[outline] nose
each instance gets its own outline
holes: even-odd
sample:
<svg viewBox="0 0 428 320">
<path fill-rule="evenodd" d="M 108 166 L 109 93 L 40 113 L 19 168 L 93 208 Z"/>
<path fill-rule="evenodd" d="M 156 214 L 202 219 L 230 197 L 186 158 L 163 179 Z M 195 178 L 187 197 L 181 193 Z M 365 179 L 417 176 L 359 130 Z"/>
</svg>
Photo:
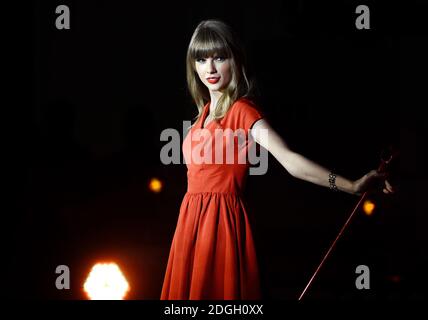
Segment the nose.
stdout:
<svg viewBox="0 0 428 320">
<path fill-rule="evenodd" d="M 207 68 L 207 73 L 212 74 L 217 72 L 215 66 L 214 61 L 213 59 L 209 59 L 208 61 Z"/>
</svg>

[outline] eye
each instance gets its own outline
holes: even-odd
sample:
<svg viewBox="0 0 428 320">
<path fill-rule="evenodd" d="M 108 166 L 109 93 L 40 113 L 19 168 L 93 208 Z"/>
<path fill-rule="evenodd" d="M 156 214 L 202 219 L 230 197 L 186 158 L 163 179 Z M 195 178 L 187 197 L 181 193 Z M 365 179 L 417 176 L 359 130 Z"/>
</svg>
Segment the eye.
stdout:
<svg viewBox="0 0 428 320">
<path fill-rule="evenodd" d="M 201 63 L 203 63 L 207 60 L 204 58 L 198 58 L 197 57 L 196 62 Z"/>
<path fill-rule="evenodd" d="M 225 61 L 227 59 L 224 57 L 218 56 L 220 57 L 215 57 L 215 60 L 221 62 Z"/>
</svg>

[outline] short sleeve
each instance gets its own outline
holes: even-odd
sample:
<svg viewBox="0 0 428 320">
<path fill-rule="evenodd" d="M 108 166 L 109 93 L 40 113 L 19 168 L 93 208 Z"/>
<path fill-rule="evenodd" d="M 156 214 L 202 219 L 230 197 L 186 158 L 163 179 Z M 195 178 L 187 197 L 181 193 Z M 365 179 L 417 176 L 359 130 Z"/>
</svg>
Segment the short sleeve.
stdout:
<svg viewBox="0 0 428 320">
<path fill-rule="evenodd" d="M 252 128 L 253 124 L 258 120 L 264 118 L 264 115 L 260 108 L 252 102 L 246 99 L 242 99 L 237 102 L 238 112 L 237 111 L 238 119 L 238 127 L 243 128 L 246 132 Z"/>
</svg>

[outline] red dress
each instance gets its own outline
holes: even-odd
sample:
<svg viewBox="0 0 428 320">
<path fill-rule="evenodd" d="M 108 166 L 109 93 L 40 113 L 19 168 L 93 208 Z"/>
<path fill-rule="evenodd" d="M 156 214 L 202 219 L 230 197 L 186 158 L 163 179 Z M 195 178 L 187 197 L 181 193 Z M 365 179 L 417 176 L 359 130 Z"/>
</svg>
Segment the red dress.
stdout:
<svg viewBox="0 0 428 320">
<path fill-rule="evenodd" d="M 206 142 L 214 151 L 217 139 L 196 137 L 198 132 L 209 132 L 213 137 L 216 129 L 243 129 L 248 138 L 248 131 L 255 122 L 264 116 L 254 103 L 246 99 L 240 99 L 233 104 L 220 122 L 212 121 L 201 131 L 209 110 L 208 103 L 204 108 L 202 116 L 189 132 L 183 142 L 183 151 L 187 166 L 188 188 L 181 205 L 178 220 L 171 247 L 161 294 L 161 300 L 244 300 L 261 298 L 258 266 L 253 238 L 242 195 L 250 164 L 236 161 L 238 153 L 248 153 L 249 148 L 255 147 L 255 142 L 247 143 L 243 149 L 234 148 L 234 160 L 232 164 L 225 161 L 226 152 L 223 152 L 223 161 L 214 163 L 216 152 L 212 152 L 212 163 L 197 163 L 190 157 L 191 151 L 199 151 Z M 233 141 L 222 136 L 223 150 Z M 238 146 L 238 138 L 234 138 L 235 146 Z M 199 154 L 206 155 L 204 149 Z"/>
</svg>

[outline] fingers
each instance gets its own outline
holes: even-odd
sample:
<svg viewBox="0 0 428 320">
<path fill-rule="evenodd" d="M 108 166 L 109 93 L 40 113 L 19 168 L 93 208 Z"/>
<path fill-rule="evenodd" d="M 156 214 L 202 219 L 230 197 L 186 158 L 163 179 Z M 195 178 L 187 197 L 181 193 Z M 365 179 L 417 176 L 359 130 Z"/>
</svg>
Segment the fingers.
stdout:
<svg viewBox="0 0 428 320">
<path fill-rule="evenodd" d="M 386 180 L 388 177 L 388 173 L 384 172 L 378 172 L 376 171 L 373 175 L 377 178 L 379 178 L 383 180 L 385 185 L 383 189 L 383 193 L 387 194 L 391 194 L 394 193 L 394 189 L 393 189 L 391 184 Z"/>
<path fill-rule="evenodd" d="M 390 175 L 386 172 L 379 172 L 375 170 L 371 170 L 371 171 L 367 173 L 365 177 L 367 181 L 371 181 L 369 182 L 373 184 L 374 189 L 381 187 L 381 188 L 384 194 L 391 194 L 396 193 L 394 189 L 387 179 Z M 377 184 L 380 183 L 381 185 Z"/>
<path fill-rule="evenodd" d="M 394 193 L 394 190 L 391 184 L 386 180 L 385 181 L 385 187 L 383 188 L 383 192 L 386 194 Z"/>
<path fill-rule="evenodd" d="M 392 191 L 393 191 L 392 185 L 390 184 L 388 180 L 385 180 L 385 184 L 388 189 Z"/>
</svg>

